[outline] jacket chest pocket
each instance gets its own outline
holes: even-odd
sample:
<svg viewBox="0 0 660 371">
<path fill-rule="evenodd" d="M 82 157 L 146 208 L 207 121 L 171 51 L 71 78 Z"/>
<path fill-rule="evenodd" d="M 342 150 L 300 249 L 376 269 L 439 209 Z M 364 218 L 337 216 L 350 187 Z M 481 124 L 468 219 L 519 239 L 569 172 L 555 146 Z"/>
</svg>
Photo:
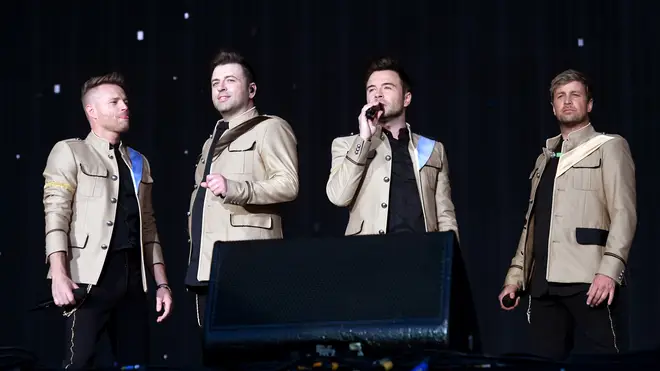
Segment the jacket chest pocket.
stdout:
<svg viewBox="0 0 660 371">
<path fill-rule="evenodd" d="M 86 197 L 101 197 L 103 194 L 103 189 L 106 185 L 109 172 L 106 167 L 92 164 L 80 163 L 80 170 L 78 178 L 78 183 L 76 193 Z"/>
<path fill-rule="evenodd" d="M 421 170 L 420 175 L 421 179 L 431 191 L 432 194 L 434 194 L 436 190 L 437 183 L 438 177 L 443 168 L 443 164 L 441 159 L 436 156 L 432 156 L 424 165 Z"/>
<path fill-rule="evenodd" d="M 245 138 L 239 138 L 234 141 L 228 146 L 226 154 L 227 159 L 224 166 L 223 172 L 238 174 L 249 174 L 253 172 L 254 159 L 256 146 L 256 140 L 253 138 L 247 137 Z"/>
<path fill-rule="evenodd" d="M 600 189 L 602 183 L 601 178 L 601 157 L 588 157 L 573 165 L 571 171 L 573 182 L 573 189 L 591 191 Z"/>
</svg>

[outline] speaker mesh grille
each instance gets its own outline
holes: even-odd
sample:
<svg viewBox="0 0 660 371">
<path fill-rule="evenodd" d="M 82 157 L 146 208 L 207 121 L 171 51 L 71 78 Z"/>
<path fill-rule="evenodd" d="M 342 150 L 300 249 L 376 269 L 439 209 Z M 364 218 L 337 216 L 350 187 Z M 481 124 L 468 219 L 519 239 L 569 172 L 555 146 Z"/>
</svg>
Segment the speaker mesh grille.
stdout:
<svg viewBox="0 0 660 371">
<path fill-rule="evenodd" d="M 210 318 L 212 327 L 232 327 L 293 324 L 300 323 L 371 321 L 406 319 L 439 318 L 445 315 L 444 290 L 450 290 L 447 279 L 452 267 L 445 247 L 424 243 L 409 244 L 410 237 L 405 234 L 387 236 L 387 241 L 373 236 L 355 237 L 350 247 L 340 245 L 348 243 L 347 239 L 299 240 L 269 240 L 234 242 L 230 244 L 216 243 L 212 278 L 215 298 Z M 420 237 L 416 236 L 415 241 L 420 242 Z"/>
</svg>

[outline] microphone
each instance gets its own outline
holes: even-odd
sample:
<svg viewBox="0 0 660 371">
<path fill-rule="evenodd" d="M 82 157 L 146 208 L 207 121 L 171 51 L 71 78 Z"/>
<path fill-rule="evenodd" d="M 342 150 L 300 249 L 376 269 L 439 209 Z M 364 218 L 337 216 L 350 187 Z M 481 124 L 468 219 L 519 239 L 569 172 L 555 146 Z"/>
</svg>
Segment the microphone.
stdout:
<svg viewBox="0 0 660 371">
<path fill-rule="evenodd" d="M 509 296 L 511 295 L 507 295 L 502 298 L 502 303 L 506 308 L 510 308 L 514 306 L 517 298 L 518 296 L 518 294 L 516 293 L 513 299 Z"/>
<path fill-rule="evenodd" d="M 371 107 L 365 112 L 365 116 L 368 120 L 373 121 L 379 111 L 384 111 L 384 107 L 382 103 L 378 103 L 380 104 Z"/>
<path fill-rule="evenodd" d="M 54 299 L 50 298 L 39 303 L 33 308 L 29 310 L 31 311 L 46 309 L 55 306 Z M 79 304 L 82 299 L 86 296 L 87 292 L 87 287 L 81 287 L 76 289 L 73 289 L 73 293 L 76 304 Z"/>
</svg>

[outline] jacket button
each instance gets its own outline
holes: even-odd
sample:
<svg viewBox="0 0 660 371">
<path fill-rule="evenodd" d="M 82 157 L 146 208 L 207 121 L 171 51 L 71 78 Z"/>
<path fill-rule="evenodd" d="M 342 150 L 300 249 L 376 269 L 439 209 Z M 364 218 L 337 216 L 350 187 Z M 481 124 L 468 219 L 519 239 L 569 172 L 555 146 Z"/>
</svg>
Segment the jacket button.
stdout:
<svg viewBox="0 0 660 371">
<path fill-rule="evenodd" d="M 112 175 L 111 179 L 116 181 L 118 179 L 117 175 Z"/>
<path fill-rule="evenodd" d="M 112 226 L 114 223 L 112 221 L 108 221 L 106 222 L 107 226 Z"/>
<path fill-rule="evenodd" d="M 115 157 L 112 155 L 108 155 L 109 159 L 113 159 Z"/>
<path fill-rule="evenodd" d="M 388 177 L 384 177 L 383 181 L 384 179 L 384 182 L 389 182 L 390 180 L 390 178 Z"/>
<path fill-rule="evenodd" d="M 187 216 L 190 216 L 192 214 L 189 212 L 187 212 Z"/>
<path fill-rule="evenodd" d="M 202 158 L 201 163 L 205 163 L 205 160 L 203 159 Z"/>
<path fill-rule="evenodd" d="M 379 230 L 379 234 L 385 234 L 385 231 L 383 230 Z"/>
<path fill-rule="evenodd" d="M 101 249 L 106 250 L 107 249 L 107 245 L 103 244 L 102 246 L 101 244 Z"/>
<path fill-rule="evenodd" d="M 113 197 L 114 198 L 111 198 L 110 202 L 114 204 L 115 203 L 117 202 L 117 199 Z"/>
<path fill-rule="evenodd" d="M 391 160 L 391 156 L 390 155 L 386 155 L 385 158 L 386 161 L 390 161 Z"/>
<path fill-rule="evenodd" d="M 198 185 L 196 183 L 193 187 L 193 189 L 197 189 Z"/>
<path fill-rule="evenodd" d="M 387 204 L 386 203 L 382 203 L 381 206 L 382 208 L 386 208 L 387 206 Z"/>
</svg>

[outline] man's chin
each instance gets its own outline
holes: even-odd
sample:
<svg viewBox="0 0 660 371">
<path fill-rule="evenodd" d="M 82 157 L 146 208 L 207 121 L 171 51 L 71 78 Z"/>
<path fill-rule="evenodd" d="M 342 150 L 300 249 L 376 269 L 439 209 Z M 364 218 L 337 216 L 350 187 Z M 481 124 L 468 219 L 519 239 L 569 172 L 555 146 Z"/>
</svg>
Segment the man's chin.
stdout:
<svg viewBox="0 0 660 371">
<path fill-rule="evenodd" d="M 563 125 L 569 127 L 576 126 L 584 122 L 585 121 L 585 117 L 572 116 L 559 116 L 558 121 Z"/>
</svg>

